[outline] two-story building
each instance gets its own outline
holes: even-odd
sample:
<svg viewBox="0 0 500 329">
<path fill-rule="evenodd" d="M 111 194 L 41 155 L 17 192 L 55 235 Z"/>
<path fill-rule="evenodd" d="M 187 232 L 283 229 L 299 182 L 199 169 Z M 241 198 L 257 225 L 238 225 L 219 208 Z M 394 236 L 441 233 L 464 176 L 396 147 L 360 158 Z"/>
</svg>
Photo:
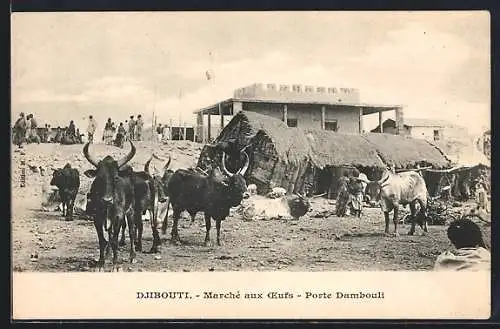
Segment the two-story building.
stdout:
<svg viewBox="0 0 500 329">
<path fill-rule="evenodd" d="M 215 137 L 228 121 L 226 116 L 232 116 L 241 110 L 255 112 L 279 119 L 286 123 L 290 127 L 321 129 L 349 133 L 360 133 L 364 132 L 363 121 L 363 116 L 375 113 L 379 113 L 379 124 L 382 124 L 382 113 L 386 111 L 395 111 L 398 123 L 403 121 L 402 105 L 383 105 L 365 104 L 360 101 L 360 94 L 359 89 L 316 86 L 295 84 L 289 85 L 269 83 L 269 84 L 256 83 L 246 87 L 234 90 L 233 97 L 196 111 L 197 119 L 197 141 L 204 142 Z M 214 132 L 213 116 L 217 116 L 219 129 Z"/>
</svg>

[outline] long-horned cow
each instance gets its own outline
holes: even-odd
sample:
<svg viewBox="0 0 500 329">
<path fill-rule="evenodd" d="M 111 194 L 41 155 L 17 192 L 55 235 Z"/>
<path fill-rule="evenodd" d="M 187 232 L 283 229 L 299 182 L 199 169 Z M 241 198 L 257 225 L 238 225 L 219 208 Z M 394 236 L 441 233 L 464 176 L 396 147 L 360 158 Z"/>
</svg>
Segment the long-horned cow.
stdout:
<svg viewBox="0 0 500 329">
<path fill-rule="evenodd" d="M 223 152 L 221 167 L 223 171 L 229 178 L 217 177 L 215 168 L 211 170 L 208 177 L 193 170 L 179 169 L 170 177 L 167 190 L 173 212 L 173 225 L 171 233 L 171 243 L 179 243 L 180 239 L 178 233 L 178 221 L 183 210 L 187 210 L 192 216 L 200 211 L 204 211 L 206 229 L 205 242 L 206 245 L 210 244 L 210 237 L 211 219 L 215 219 L 217 232 L 217 244 L 221 246 L 220 235 L 221 221 L 225 219 L 229 214 L 230 208 L 240 204 L 247 189 L 244 175 L 249 165 L 249 156 L 244 151 L 245 163 L 236 173 L 232 173 L 227 170 L 225 163 L 227 153 Z"/>
<path fill-rule="evenodd" d="M 153 243 L 149 253 L 158 253 L 158 247 L 161 243 L 157 227 L 157 219 L 158 207 L 155 206 L 156 202 L 164 203 L 166 199 L 162 177 L 155 173 L 150 173 L 149 166 L 152 159 L 155 155 L 153 154 L 145 164 L 144 171 L 134 171 L 130 165 L 125 165 L 121 168 L 121 172 L 128 171 L 134 188 L 134 197 L 135 201 L 134 214 L 134 220 L 135 226 L 134 230 L 135 242 L 135 251 L 142 252 L 142 244 L 143 226 L 142 215 L 149 211 L 151 218 L 151 223 L 153 239 Z M 121 238 L 119 244 L 121 246 L 125 245 L 125 240 L 126 222 L 123 220 Z M 165 168 L 169 167 L 170 159 Z"/>
<path fill-rule="evenodd" d="M 96 169 L 86 170 L 84 173 L 87 177 L 94 178 L 91 187 L 89 195 L 90 209 L 99 240 L 100 254 L 98 265 L 100 270 L 104 267 L 105 248 L 108 252 L 108 243 L 104 236 L 104 229 L 108 231 L 109 239 L 113 253 L 113 267 L 115 267 L 117 261 L 118 245 L 118 236 L 121 227 L 126 218 L 129 229 L 130 245 L 130 263 L 134 260 L 136 255 L 134 248 L 134 210 L 135 206 L 134 193 L 134 187 L 131 178 L 131 171 L 129 166 L 125 166 L 134 156 L 136 152 L 134 144 L 130 141 L 131 149 L 129 153 L 124 157 L 118 160 L 109 155 L 100 160 L 89 154 L 89 143 L 86 143 L 83 149 L 83 153 L 88 162 L 93 165 Z"/>
<path fill-rule="evenodd" d="M 394 173 L 387 169 L 384 171 L 380 180 L 368 183 L 366 190 L 372 200 L 379 200 L 381 208 L 384 214 L 385 220 L 385 233 L 389 234 L 389 214 L 393 209 L 394 213 L 393 221 L 394 225 L 394 234 L 398 236 L 398 219 L 399 205 L 405 206 L 409 204 L 411 213 L 411 228 L 408 234 L 413 235 L 415 231 L 415 227 L 418 221 L 419 226 L 423 228 L 424 232 L 428 232 L 427 221 L 427 198 L 428 194 L 425 182 L 421 175 L 414 171 L 410 171 L 398 173 Z M 417 203 L 421 208 L 417 212 Z"/>
</svg>

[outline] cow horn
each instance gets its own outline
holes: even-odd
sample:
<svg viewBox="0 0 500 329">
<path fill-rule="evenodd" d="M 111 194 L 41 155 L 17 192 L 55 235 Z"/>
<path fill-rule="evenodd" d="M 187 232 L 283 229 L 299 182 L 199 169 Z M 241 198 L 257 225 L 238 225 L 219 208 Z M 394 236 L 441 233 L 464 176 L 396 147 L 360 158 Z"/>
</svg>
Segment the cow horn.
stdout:
<svg viewBox="0 0 500 329">
<path fill-rule="evenodd" d="M 249 166 L 250 161 L 249 158 L 248 154 L 245 152 L 243 152 L 245 156 L 246 160 L 244 167 L 239 170 L 238 173 L 239 174 L 242 176 L 244 176 Z"/>
<path fill-rule="evenodd" d="M 225 164 L 226 154 L 227 153 L 223 152 L 222 157 L 222 168 L 224 172 L 227 176 L 231 177 L 235 174 L 229 172 L 226 167 Z"/>
<path fill-rule="evenodd" d="M 130 139 L 131 151 L 123 158 L 118 161 L 117 162 L 119 168 L 123 166 L 133 158 L 136 152 L 136 149 L 134 145 Z"/>
<path fill-rule="evenodd" d="M 152 155 L 145 164 L 144 169 L 145 172 L 149 175 L 150 175 L 149 168 L 150 162 L 152 161 L 153 157 Z"/>
<path fill-rule="evenodd" d="M 98 160 L 93 157 L 89 154 L 88 147 L 89 149 L 90 142 L 87 142 L 84 147 L 83 150 L 84 155 L 87 160 L 93 165 L 96 167 L 98 166 Z"/>
<path fill-rule="evenodd" d="M 164 171 L 167 171 L 171 162 L 171 157 L 169 154 L 169 158 L 168 161 L 165 165 L 164 167 Z"/>
</svg>

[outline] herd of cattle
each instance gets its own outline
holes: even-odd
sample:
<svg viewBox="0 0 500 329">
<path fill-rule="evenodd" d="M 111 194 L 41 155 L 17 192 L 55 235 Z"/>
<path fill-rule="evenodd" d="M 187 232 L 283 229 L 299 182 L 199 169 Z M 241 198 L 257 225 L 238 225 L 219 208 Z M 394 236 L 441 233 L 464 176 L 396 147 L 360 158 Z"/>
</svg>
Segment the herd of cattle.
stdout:
<svg viewBox="0 0 500 329">
<path fill-rule="evenodd" d="M 153 244 L 149 252 L 157 254 L 161 241 L 158 230 L 156 202 L 167 203 L 167 210 L 162 226 L 162 233 L 165 234 L 169 205 L 173 212 L 173 223 L 171 231 L 171 243 L 180 243 L 178 231 L 178 222 L 183 211 L 190 213 L 192 222 L 199 211 L 204 213 L 206 230 L 205 244 L 210 244 L 211 219 L 215 220 L 217 235 L 217 244 L 221 246 L 220 235 L 221 223 L 229 214 L 231 208 L 240 205 L 243 199 L 250 195 L 244 176 L 249 166 L 249 157 L 243 149 L 238 156 L 245 161 L 235 174 L 226 169 L 226 152 L 222 153 L 221 165 L 203 173 L 192 168 L 173 171 L 169 169 L 170 156 L 161 173 L 151 173 L 149 167 L 154 155 L 146 162 L 143 171 L 136 171 L 127 163 L 135 156 L 136 148 L 130 140 L 131 149 L 125 157 L 117 160 L 108 155 L 99 161 L 89 153 L 89 143 L 85 144 L 83 151 L 84 156 L 95 169 L 85 170 L 84 175 L 93 179 L 87 198 L 86 214 L 92 218 L 98 237 L 100 254 L 97 269 L 103 269 L 105 257 L 112 249 L 114 269 L 117 263 L 118 247 L 126 244 L 125 233 L 128 226 L 130 248 L 129 259 L 131 263 L 135 262 L 136 252 L 142 252 L 143 216 L 148 210 L 152 215 L 150 220 L 153 237 Z M 426 211 L 428 194 L 424 179 L 416 172 L 394 173 L 387 169 L 379 181 L 368 182 L 366 192 L 372 200 L 379 200 L 385 217 L 385 233 L 389 234 L 390 212 L 394 211 L 394 234 L 398 235 L 398 206 L 410 205 L 412 226 L 408 234 L 414 234 L 416 223 L 427 233 Z M 54 170 L 50 184 L 58 188 L 66 220 L 72 220 L 74 203 L 80 186 L 79 172 L 68 163 L 64 168 Z M 108 234 L 108 241 L 105 237 L 105 230 Z"/>
</svg>

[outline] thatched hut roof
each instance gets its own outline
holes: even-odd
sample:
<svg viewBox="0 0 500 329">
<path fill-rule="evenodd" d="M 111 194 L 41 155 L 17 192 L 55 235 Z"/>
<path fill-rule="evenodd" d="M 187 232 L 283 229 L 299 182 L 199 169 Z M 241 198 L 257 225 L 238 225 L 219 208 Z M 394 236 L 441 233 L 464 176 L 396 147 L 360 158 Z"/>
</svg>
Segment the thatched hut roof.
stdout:
<svg viewBox="0 0 500 329">
<path fill-rule="evenodd" d="M 361 135 L 370 143 L 371 143 L 384 163 L 400 168 L 405 169 L 414 168 L 417 164 L 423 166 L 430 165 L 437 169 L 442 168 L 446 168 L 450 166 L 450 161 L 442 151 L 436 146 L 424 140 L 403 136 L 390 134 L 376 133 L 368 133 Z"/>
<path fill-rule="evenodd" d="M 331 131 L 315 129 L 307 129 L 303 131 L 309 139 L 311 150 L 310 158 L 314 165 L 322 169 L 326 166 L 350 166 L 373 167 L 384 168 L 385 164 L 379 157 L 375 148 L 359 134 L 342 134 Z"/>
<path fill-rule="evenodd" d="M 358 134 L 346 134 L 317 129 L 308 129 L 290 128 L 281 120 L 257 113 L 246 111 L 239 111 L 222 131 L 216 141 L 237 136 L 241 145 L 247 145 L 255 136 L 263 134 L 271 140 L 280 159 L 286 162 L 295 162 L 310 159 L 315 166 L 322 168 L 329 166 L 352 166 L 382 168 L 388 165 L 393 165 L 397 168 L 404 169 L 414 168 L 417 164 L 423 166 L 431 165 L 434 169 L 448 168 L 451 162 L 438 147 L 426 141 L 398 135 L 376 133 Z"/>
<path fill-rule="evenodd" d="M 290 128 L 282 121 L 272 117 L 253 112 L 245 111 L 241 111 L 236 114 L 228 125 L 221 132 L 220 136 L 224 136 L 226 132 L 239 123 L 239 138 L 243 138 L 246 144 L 259 133 L 264 134 L 271 140 L 280 159 L 287 162 L 294 162 L 302 160 L 308 157 L 309 151 L 309 144 L 307 139 L 303 133 L 299 130 Z"/>
</svg>

